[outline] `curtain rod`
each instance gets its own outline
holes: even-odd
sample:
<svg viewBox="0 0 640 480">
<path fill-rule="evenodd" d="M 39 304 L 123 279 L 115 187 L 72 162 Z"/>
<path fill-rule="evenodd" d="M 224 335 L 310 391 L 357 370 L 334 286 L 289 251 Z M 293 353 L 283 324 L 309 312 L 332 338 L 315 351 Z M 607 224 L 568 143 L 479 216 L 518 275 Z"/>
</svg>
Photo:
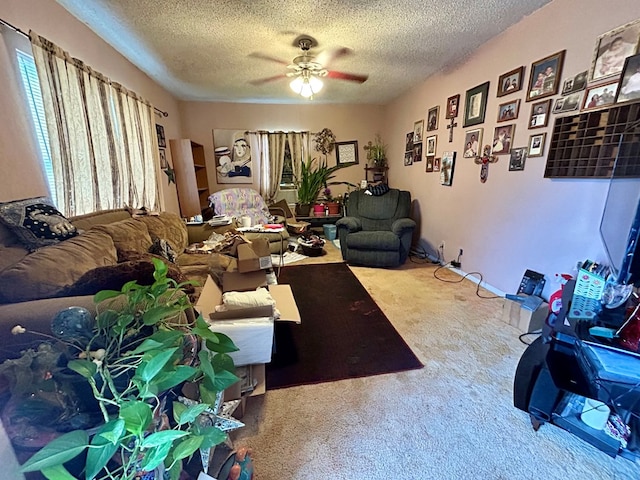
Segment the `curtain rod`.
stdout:
<svg viewBox="0 0 640 480">
<path fill-rule="evenodd" d="M 28 38 L 29 38 L 29 35 L 21 30 L 10 23 L 0 18 L 0 23 L 8 27 L 18 33 Z"/>
<path fill-rule="evenodd" d="M 157 115 L 164 117 L 168 117 L 168 112 L 161 110 L 154 106 L 155 107 L 153 107 Z"/>
</svg>

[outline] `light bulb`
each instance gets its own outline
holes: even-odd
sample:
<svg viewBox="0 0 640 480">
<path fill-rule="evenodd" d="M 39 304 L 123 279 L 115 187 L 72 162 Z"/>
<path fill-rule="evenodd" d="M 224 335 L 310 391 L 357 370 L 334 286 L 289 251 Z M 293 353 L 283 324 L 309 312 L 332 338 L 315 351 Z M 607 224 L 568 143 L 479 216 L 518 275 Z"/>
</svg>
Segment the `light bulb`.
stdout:
<svg viewBox="0 0 640 480">
<path fill-rule="evenodd" d="M 290 82 L 290 88 L 296 93 L 300 95 L 302 90 L 303 84 L 304 81 L 302 77 L 299 76 Z"/>
</svg>

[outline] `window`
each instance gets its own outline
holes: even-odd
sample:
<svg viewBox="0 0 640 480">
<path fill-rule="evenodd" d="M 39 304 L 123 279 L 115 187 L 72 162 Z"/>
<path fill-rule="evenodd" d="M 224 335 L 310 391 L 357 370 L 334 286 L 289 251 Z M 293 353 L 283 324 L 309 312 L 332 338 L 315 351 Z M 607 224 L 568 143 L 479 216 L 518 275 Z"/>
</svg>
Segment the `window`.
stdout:
<svg viewBox="0 0 640 480">
<path fill-rule="evenodd" d="M 44 109 L 38 76 L 33 56 L 16 49 L 19 71 L 20 75 L 29 106 L 38 145 L 43 163 L 43 167 L 49 187 L 49 191 L 53 201 L 56 205 L 56 193 L 52 162 L 49 147 L 49 141 Z"/>
</svg>

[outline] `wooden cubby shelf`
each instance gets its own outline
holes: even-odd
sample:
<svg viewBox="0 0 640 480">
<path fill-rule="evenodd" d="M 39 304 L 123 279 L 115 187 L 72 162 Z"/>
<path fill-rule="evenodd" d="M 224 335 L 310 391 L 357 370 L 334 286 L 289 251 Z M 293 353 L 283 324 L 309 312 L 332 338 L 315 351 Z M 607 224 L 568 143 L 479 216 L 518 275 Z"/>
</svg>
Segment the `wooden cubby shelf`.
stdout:
<svg viewBox="0 0 640 480">
<path fill-rule="evenodd" d="M 544 175 L 547 178 L 600 178 L 623 177 L 640 177 L 640 102 L 628 104 L 556 118 L 552 134 L 550 147 Z"/>
</svg>

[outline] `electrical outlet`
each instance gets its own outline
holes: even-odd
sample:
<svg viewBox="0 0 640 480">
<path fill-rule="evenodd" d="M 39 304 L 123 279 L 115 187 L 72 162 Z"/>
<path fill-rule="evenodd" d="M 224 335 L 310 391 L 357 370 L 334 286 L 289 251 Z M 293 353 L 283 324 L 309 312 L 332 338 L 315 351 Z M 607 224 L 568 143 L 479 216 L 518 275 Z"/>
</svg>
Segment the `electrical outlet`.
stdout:
<svg viewBox="0 0 640 480">
<path fill-rule="evenodd" d="M 446 241 L 442 240 L 439 245 L 439 249 L 442 250 L 446 249 L 445 248 L 445 242 Z"/>
<path fill-rule="evenodd" d="M 459 257 L 463 255 L 463 250 L 461 247 L 459 250 L 459 255 L 458 255 Z"/>
</svg>

